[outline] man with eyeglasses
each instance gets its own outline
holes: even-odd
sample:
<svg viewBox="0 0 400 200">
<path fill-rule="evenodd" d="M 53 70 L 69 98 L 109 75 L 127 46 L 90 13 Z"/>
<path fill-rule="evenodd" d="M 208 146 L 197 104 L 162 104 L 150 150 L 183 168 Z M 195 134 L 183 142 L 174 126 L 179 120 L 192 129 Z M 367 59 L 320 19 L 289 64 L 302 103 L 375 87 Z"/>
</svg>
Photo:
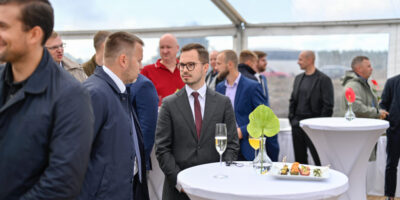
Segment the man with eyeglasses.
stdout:
<svg viewBox="0 0 400 200">
<path fill-rule="evenodd" d="M 185 46 L 181 49 L 180 63 L 177 65 L 183 81 L 186 84 L 183 89 L 174 94 L 164 98 L 159 114 L 156 130 L 156 154 L 160 167 L 165 175 L 163 191 L 163 200 L 172 200 L 189 199 L 182 189 L 176 186 L 177 176 L 179 172 L 187 168 L 197 165 L 219 161 L 219 155 L 215 148 L 215 131 L 216 123 L 226 123 L 228 138 L 226 151 L 223 155 L 223 160 L 228 161 L 236 160 L 239 147 L 236 128 L 234 112 L 231 104 L 229 98 L 217 93 L 206 86 L 205 81 L 205 77 L 209 66 L 208 53 L 206 49 L 200 44 L 192 43 Z"/>
<path fill-rule="evenodd" d="M 57 33 L 53 31 L 53 32 L 47 41 L 46 40 L 45 46 L 53 58 L 53 60 L 63 68 L 66 70 L 79 81 L 82 82 L 86 80 L 87 76 L 84 72 L 83 68 L 77 63 L 76 63 L 64 56 L 64 53 L 65 43 L 62 42 L 61 38 Z"/>
</svg>

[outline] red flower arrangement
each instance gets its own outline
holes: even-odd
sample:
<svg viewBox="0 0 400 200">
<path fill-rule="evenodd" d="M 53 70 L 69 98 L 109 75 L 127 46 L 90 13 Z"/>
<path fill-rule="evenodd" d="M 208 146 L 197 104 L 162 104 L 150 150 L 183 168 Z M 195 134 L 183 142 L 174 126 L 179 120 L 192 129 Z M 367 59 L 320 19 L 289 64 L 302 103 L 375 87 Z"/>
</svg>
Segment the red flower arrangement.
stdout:
<svg viewBox="0 0 400 200">
<path fill-rule="evenodd" d="M 372 89 L 375 94 L 376 96 L 377 94 L 378 102 L 380 102 L 381 98 L 382 97 L 378 96 L 378 92 L 379 88 L 378 83 L 375 79 L 372 79 L 371 81 L 373 85 Z"/>
<path fill-rule="evenodd" d="M 371 80 L 372 84 L 376 87 L 377 91 L 379 88 L 377 81 L 374 79 Z"/>
<path fill-rule="evenodd" d="M 353 103 L 355 100 L 356 96 L 353 89 L 349 87 L 349 88 L 346 89 L 345 94 L 346 99 L 349 103 Z"/>
</svg>

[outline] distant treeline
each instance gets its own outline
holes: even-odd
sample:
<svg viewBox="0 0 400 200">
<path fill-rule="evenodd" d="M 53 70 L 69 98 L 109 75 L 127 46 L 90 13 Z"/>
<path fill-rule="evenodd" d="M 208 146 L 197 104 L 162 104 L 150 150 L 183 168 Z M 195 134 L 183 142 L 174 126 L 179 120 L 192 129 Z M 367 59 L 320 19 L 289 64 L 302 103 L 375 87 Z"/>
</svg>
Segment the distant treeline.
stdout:
<svg viewBox="0 0 400 200">
<path fill-rule="evenodd" d="M 327 65 L 339 65 L 347 67 L 350 67 L 352 59 L 356 56 L 361 55 L 369 57 L 372 64 L 374 68 L 379 69 L 385 68 L 387 65 L 388 54 L 387 51 L 370 51 L 355 50 L 351 51 L 320 51 L 316 52 L 317 58 L 316 65 L 320 67 Z M 292 50 L 264 50 L 268 55 L 268 60 L 297 60 L 300 53 L 300 51 Z"/>
<path fill-rule="evenodd" d="M 373 68 L 377 69 L 381 69 L 386 67 L 387 65 L 388 55 L 387 51 L 367 51 L 355 50 L 353 51 L 318 51 L 317 54 L 317 66 L 334 65 L 340 65 L 345 66 L 350 68 L 352 59 L 355 57 L 360 55 L 369 57 L 370 60 Z"/>
</svg>

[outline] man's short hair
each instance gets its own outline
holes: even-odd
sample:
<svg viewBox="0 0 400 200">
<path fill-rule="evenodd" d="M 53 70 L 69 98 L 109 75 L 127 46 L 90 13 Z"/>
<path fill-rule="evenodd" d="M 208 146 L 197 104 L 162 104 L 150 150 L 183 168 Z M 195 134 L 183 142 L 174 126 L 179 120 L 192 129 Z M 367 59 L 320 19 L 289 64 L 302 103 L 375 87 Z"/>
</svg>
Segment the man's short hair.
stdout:
<svg viewBox="0 0 400 200">
<path fill-rule="evenodd" d="M 21 6 L 21 14 L 20 19 L 23 24 L 23 30 L 28 31 L 35 27 L 35 26 L 39 26 L 42 30 L 44 34 L 42 42 L 42 47 L 50 36 L 53 30 L 54 26 L 54 15 L 52 6 L 48 0 L 0 0 L 0 5 L 12 4 L 16 4 Z"/>
<path fill-rule="evenodd" d="M 121 31 L 120 32 L 116 32 L 107 37 L 105 45 L 104 55 L 104 59 L 116 58 L 123 51 L 127 52 L 128 51 L 133 50 L 137 42 L 143 46 L 144 44 L 142 40 L 138 37 L 130 33 Z"/>
<path fill-rule="evenodd" d="M 225 57 L 225 63 L 228 63 L 229 61 L 233 62 L 234 65 L 237 69 L 238 65 L 238 58 L 236 52 L 232 50 L 225 50 L 221 52 Z"/>
<path fill-rule="evenodd" d="M 369 60 L 369 58 L 365 56 L 357 56 L 354 58 L 353 59 L 351 63 L 351 67 L 353 71 L 354 71 L 354 70 L 356 66 L 357 65 L 364 61 L 365 60 Z"/>
<path fill-rule="evenodd" d="M 249 60 L 258 60 L 258 56 L 253 52 L 249 50 L 243 50 L 242 52 L 241 50 L 239 57 L 239 61 L 240 63 L 244 63 L 248 61 Z"/>
<path fill-rule="evenodd" d="M 180 53 L 185 52 L 192 50 L 196 50 L 197 51 L 200 62 L 204 64 L 207 63 L 209 63 L 209 54 L 205 47 L 200 44 L 196 43 L 190 43 L 182 47 Z"/>
<path fill-rule="evenodd" d="M 267 56 L 267 53 L 266 53 L 262 51 L 252 51 L 257 55 L 258 59 L 260 59 Z"/>
<path fill-rule="evenodd" d="M 53 31 L 51 35 L 50 34 L 49 39 L 54 39 L 58 37 L 59 35 L 57 32 Z"/>
<path fill-rule="evenodd" d="M 102 44 L 111 33 L 110 31 L 98 31 L 95 35 L 93 39 L 93 42 L 95 50 L 98 51 L 100 48 Z"/>
</svg>

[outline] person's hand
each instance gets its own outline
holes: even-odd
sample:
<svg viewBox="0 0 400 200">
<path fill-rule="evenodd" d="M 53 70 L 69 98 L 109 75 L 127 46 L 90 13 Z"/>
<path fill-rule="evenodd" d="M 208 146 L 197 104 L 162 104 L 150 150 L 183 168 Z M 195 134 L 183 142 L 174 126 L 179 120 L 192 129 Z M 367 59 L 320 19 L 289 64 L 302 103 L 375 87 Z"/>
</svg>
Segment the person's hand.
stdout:
<svg viewBox="0 0 400 200">
<path fill-rule="evenodd" d="M 237 128 L 238 136 L 239 139 L 242 139 L 243 137 L 242 133 L 240 128 Z"/>
<path fill-rule="evenodd" d="M 385 119 L 387 116 L 388 115 L 390 114 L 385 110 L 381 109 L 379 110 L 380 118 L 381 119 Z"/>
</svg>

